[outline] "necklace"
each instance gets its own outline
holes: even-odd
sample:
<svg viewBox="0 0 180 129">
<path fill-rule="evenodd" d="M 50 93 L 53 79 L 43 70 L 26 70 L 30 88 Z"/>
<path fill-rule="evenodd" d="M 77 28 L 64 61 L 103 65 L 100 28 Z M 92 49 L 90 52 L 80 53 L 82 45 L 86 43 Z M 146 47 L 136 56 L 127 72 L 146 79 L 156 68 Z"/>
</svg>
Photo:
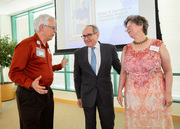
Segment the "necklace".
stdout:
<svg viewBox="0 0 180 129">
<path fill-rule="evenodd" d="M 140 45 L 144 43 L 148 40 L 148 37 L 146 37 L 145 40 L 144 40 L 140 42 L 133 41 L 134 44 L 136 45 Z"/>
</svg>

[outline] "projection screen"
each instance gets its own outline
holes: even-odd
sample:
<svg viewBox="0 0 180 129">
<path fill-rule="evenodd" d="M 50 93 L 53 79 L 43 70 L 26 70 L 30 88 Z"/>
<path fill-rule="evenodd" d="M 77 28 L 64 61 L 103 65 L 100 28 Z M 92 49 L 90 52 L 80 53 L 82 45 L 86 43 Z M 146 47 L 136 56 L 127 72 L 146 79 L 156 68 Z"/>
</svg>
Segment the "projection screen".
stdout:
<svg viewBox="0 0 180 129">
<path fill-rule="evenodd" d="M 75 50 L 84 46 L 84 43 L 81 37 L 83 28 L 88 24 L 92 24 L 96 25 L 99 29 L 100 33 L 99 41 L 103 43 L 115 44 L 118 50 L 122 50 L 123 46 L 133 41 L 128 35 L 124 26 L 124 21 L 128 15 L 134 15 L 138 14 L 143 16 L 149 21 L 148 38 L 156 38 L 156 28 L 155 5 L 155 0 L 55 0 L 55 5 L 57 25 L 57 33 L 55 39 L 55 54 L 63 54 L 67 53 L 67 54 L 71 53 Z"/>
</svg>

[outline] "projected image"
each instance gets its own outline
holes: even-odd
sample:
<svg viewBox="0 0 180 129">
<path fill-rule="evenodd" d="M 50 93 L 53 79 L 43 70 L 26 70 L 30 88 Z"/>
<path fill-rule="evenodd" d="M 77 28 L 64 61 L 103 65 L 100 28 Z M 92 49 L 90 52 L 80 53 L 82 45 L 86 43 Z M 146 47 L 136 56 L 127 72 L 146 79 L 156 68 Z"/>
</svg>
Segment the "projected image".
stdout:
<svg viewBox="0 0 180 129">
<path fill-rule="evenodd" d="M 95 15 L 96 23 L 94 23 L 98 26 L 101 33 L 100 35 L 100 39 L 98 39 L 102 42 L 111 43 L 116 45 L 121 44 L 126 44 L 132 41 L 132 40 L 128 35 L 124 26 L 124 21 L 128 15 L 137 14 L 139 14 L 139 11 L 138 0 L 130 0 L 132 1 L 126 0 L 105 0 L 102 2 L 98 1 L 95 1 L 95 10 L 96 8 Z"/>
<path fill-rule="evenodd" d="M 156 31 L 155 16 L 155 5 L 153 0 L 56 0 L 56 8 L 57 28 L 58 28 L 57 32 L 56 51 L 72 50 L 86 46 L 80 36 L 82 35 L 82 31 L 87 24 L 94 24 L 98 27 L 100 32 L 99 41 L 103 43 L 107 43 L 115 45 L 120 48 L 125 45 L 133 41 L 128 35 L 124 26 L 124 20 L 130 15 L 136 15 L 140 14 L 148 19 L 150 27 L 148 34 L 153 34 L 149 37 L 155 37 L 154 29 Z"/>
<path fill-rule="evenodd" d="M 82 31 L 86 25 L 91 23 L 96 25 L 99 29 L 100 33 L 100 37 L 99 39 L 101 42 L 108 43 L 116 45 L 122 44 L 126 44 L 132 41 L 132 40 L 125 31 L 124 22 L 124 21 L 128 15 L 137 14 L 139 14 L 139 11 L 138 0 L 133 0 L 130 2 L 127 0 L 103 0 L 103 2 L 99 0 L 93 0 L 93 2 L 89 0 L 69 0 L 69 6 L 68 10 L 70 10 L 70 14 L 68 13 L 70 16 L 67 17 L 69 22 L 68 27 L 68 42 L 65 43 L 68 48 L 81 47 L 85 44 L 82 42 L 80 42 L 80 37 L 82 33 Z M 93 14 L 93 18 L 94 20 L 92 23 L 90 15 Z"/>
<path fill-rule="evenodd" d="M 82 32 L 82 31 L 86 25 L 90 24 L 91 19 L 90 14 L 91 16 L 91 5 L 90 0 L 70 0 L 68 5 L 69 5 L 68 11 L 70 16 L 68 18 L 69 23 L 68 25 L 69 35 L 70 33 L 69 38 L 71 40 L 72 40 L 77 37 L 79 38 Z"/>
</svg>

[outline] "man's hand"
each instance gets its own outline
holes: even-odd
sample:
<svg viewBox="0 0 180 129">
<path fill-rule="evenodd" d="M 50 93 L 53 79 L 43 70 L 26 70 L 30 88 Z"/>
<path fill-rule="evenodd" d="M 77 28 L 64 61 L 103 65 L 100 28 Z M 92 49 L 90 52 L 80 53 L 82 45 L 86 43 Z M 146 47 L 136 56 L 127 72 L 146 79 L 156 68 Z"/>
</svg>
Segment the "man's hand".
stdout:
<svg viewBox="0 0 180 129">
<path fill-rule="evenodd" d="M 80 100 L 79 98 L 77 103 L 80 108 L 82 108 L 82 104 L 81 99 Z"/>
<path fill-rule="evenodd" d="M 61 65 L 63 69 L 67 64 L 68 60 L 69 61 L 67 57 L 66 60 L 64 56 L 61 62 Z"/>
<path fill-rule="evenodd" d="M 39 80 L 43 77 L 41 76 L 40 76 L 34 80 L 31 85 L 31 86 L 34 90 L 40 94 L 45 94 L 49 91 L 45 90 L 45 87 L 44 86 L 40 86 L 39 84 Z"/>
</svg>

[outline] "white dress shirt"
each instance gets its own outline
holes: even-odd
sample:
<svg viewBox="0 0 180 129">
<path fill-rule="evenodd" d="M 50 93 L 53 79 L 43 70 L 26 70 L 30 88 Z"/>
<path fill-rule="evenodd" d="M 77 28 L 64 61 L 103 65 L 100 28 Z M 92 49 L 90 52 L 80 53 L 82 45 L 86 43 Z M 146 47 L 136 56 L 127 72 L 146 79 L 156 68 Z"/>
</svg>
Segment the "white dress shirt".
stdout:
<svg viewBox="0 0 180 129">
<path fill-rule="evenodd" d="M 94 51 L 96 56 L 96 75 L 97 75 L 100 67 L 101 61 L 100 47 L 100 44 L 97 42 L 95 46 L 93 47 L 95 47 Z M 88 47 L 88 59 L 90 65 L 91 63 L 91 49 L 92 48 Z"/>
</svg>

